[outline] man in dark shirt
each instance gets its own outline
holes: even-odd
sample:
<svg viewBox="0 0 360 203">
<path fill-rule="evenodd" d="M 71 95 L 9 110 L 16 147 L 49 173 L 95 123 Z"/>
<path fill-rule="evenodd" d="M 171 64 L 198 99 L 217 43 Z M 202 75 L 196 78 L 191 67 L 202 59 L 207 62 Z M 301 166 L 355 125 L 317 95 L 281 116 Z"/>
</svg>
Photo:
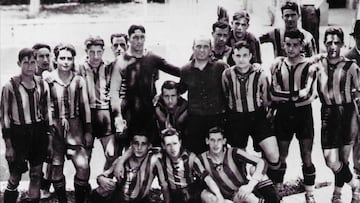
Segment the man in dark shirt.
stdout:
<svg viewBox="0 0 360 203">
<path fill-rule="evenodd" d="M 223 124 L 225 108 L 225 98 L 222 89 L 221 82 L 222 72 L 229 66 L 223 62 L 210 60 L 211 44 L 211 40 L 203 35 L 194 40 L 193 45 L 193 59 L 181 69 L 180 80 L 180 88 L 179 92 L 183 93 L 188 90 L 188 99 L 189 103 L 188 110 L 189 115 L 188 118 L 188 124 L 185 131 L 184 144 L 189 150 L 198 154 L 206 151 L 207 147 L 204 140 L 210 128 L 216 125 Z"/>
<path fill-rule="evenodd" d="M 156 122 L 155 112 L 153 103 L 153 99 L 156 93 L 155 83 L 159 76 L 159 70 L 163 71 L 176 76 L 179 76 L 179 68 L 169 64 L 161 57 L 152 53 L 148 52 L 144 49 L 145 35 L 145 28 L 141 25 L 131 25 L 128 31 L 129 41 L 129 48 L 125 54 L 118 57 L 114 69 L 119 69 L 113 71 L 111 84 L 110 85 L 110 93 L 112 110 L 115 117 L 115 126 L 119 132 L 127 125 L 128 130 L 135 129 L 143 129 L 150 133 L 150 139 L 154 145 L 160 144 L 160 139 L 158 135 L 158 128 Z M 123 117 L 125 118 L 126 122 L 124 121 Z"/>
</svg>

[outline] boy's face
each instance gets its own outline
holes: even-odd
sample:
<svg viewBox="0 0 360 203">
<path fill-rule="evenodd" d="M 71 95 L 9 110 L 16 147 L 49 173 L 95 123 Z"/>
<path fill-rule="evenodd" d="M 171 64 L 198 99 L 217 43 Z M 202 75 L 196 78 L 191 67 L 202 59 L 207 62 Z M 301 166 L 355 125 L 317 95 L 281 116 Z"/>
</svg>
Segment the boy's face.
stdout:
<svg viewBox="0 0 360 203">
<path fill-rule="evenodd" d="M 162 98 L 165 104 L 168 109 L 174 109 L 176 107 L 178 100 L 177 90 L 175 89 L 168 89 L 164 88 L 162 91 Z"/>
<path fill-rule="evenodd" d="M 102 46 L 100 45 L 90 45 L 88 49 L 86 49 L 86 51 L 90 65 L 94 67 L 98 67 L 102 61 L 102 58 L 104 50 Z"/>
<path fill-rule="evenodd" d="M 112 45 L 111 47 L 113 52 L 115 56 L 115 57 L 120 55 L 124 53 L 127 49 L 127 45 L 126 41 L 124 37 L 114 37 L 112 41 Z"/>
<path fill-rule="evenodd" d="M 299 20 L 299 14 L 295 11 L 291 9 L 286 9 L 284 10 L 283 11 L 282 18 L 283 18 L 285 25 L 286 29 L 292 29 L 297 28 L 298 18 Z"/>
<path fill-rule="evenodd" d="M 164 149 L 168 155 L 172 158 L 176 159 L 180 155 L 181 141 L 177 135 L 173 135 L 169 136 L 165 136 L 163 139 L 163 143 L 162 144 Z"/>
<path fill-rule="evenodd" d="M 301 40 L 297 38 L 292 39 L 292 38 L 285 37 L 284 42 L 284 49 L 287 56 L 287 57 L 292 58 L 298 57 L 301 54 L 302 46 Z"/>
<path fill-rule="evenodd" d="M 36 70 L 37 64 L 35 57 L 33 56 L 30 57 L 30 58 L 27 56 L 22 59 L 22 60 L 18 62 L 18 65 L 21 69 L 21 73 L 23 76 L 32 77 L 34 76 Z"/>
<path fill-rule="evenodd" d="M 145 38 L 145 33 L 143 33 L 140 29 L 137 29 L 130 35 L 129 40 L 130 46 L 133 51 L 142 51 L 144 50 Z"/>
<path fill-rule="evenodd" d="M 132 142 L 132 146 L 134 153 L 135 157 L 140 158 L 146 156 L 148 152 L 149 146 L 150 146 L 148 142 L 148 138 L 145 136 L 139 135 L 135 135 L 133 138 Z"/>
<path fill-rule="evenodd" d="M 64 49 L 59 51 L 59 54 L 55 61 L 56 65 L 57 63 L 57 68 L 62 71 L 71 71 L 74 65 L 74 58 L 69 50 Z"/>
<path fill-rule="evenodd" d="M 236 37 L 241 39 L 245 37 L 246 32 L 249 26 L 249 24 L 248 20 L 244 18 L 240 18 L 239 20 L 233 20 L 232 23 L 234 37 L 235 35 Z"/>
<path fill-rule="evenodd" d="M 225 139 L 221 133 L 210 133 L 208 138 L 206 138 L 206 144 L 209 145 L 209 149 L 211 153 L 218 154 L 221 152 L 222 152 L 223 148 L 226 143 L 226 137 Z"/>
<path fill-rule="evenodd" d="M 327 50 L 327 57 L 330 59 L 332 59 L 340 57 L 340 51 L 343 45 L 342 41 L 341 40 L 337 35 L 333 34 L 326 35 L 325 46 Z"/>
<path fill-rule="evenodd" d="M 38 67 L 40 70 L 49 70 L 50 66 L 50 50 L 46 48 L 42 48 L 38 50 L 37 51 L 37 59 L 36 57 L 37 61 Z"/>
<path fill-rule="evenodd" d="M 215 28 L 215 30 L 212 34 L 214 41 L 215 46 L 225 46 L 228 38 L 229 36 L 229 28 L 222 29 L 220 28 Z"/>
<path fill-rule="evenodd" d="M 248 67 L 250 65 L 250 61 L 252 57 L 252 54 L 251 54 L 249 49 L 244 47 L 243 47 L 239 49 L 234 49 L 234 52 L 232 56 L 235 63 L 237 67 L 243 68 Z"/>
<path fill-rule="evenodd" d="M 208 60 L 210 56 L 211 49 L 211 45 L 209 40 L 205 39 L 197 39 L 194 41 L 193 48 L 193 53 L 194 59 L 201 60 Z"/>
</svg>

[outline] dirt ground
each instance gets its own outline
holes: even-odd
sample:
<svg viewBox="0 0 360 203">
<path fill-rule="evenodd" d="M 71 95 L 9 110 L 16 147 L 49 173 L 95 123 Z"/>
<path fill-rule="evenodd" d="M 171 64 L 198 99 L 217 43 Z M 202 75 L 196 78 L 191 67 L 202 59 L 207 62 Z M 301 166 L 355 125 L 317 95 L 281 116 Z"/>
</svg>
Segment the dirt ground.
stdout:
<svg viewBox="0 0 360 203">
<path fill-rule="evenodd" d="M 117 32 L 126 32 L 130 24 L 145 24 L 147 35 L 147 48 L 162 56 L 172 63 L 180 66 L 186 63 L 191 53 L 192 39 L 199 34 L 205 34 L 210 35 L 212 23 L 216 21 L 216 6 L 220 4 L 227 8 L 231 17 L 234 11 L 243 7 L 241 1 L 235 0 L 170 0 L 168 4 L 139 4 L 135 3 L 115 4 L 61 5 L 44 7 L 38 17 L 31 19 L 27 19 L 27 6 L 0 6 L 0 82 L 1 86 L 13 75 L 19 71 L 16 65 L 17 52 L 20 48 L 32 46 L 35 42 L 46 42 L 53 47 L 60 42 L 66 42 L 74 44 L 77 50 L 77 64 L 85 59 L 83 40 L 90 35 L 101 35 L 106 41 L 104 58 L 111 61 L 113 57 L 110 48 L 110 34 Z M 315 134 L 313 160 L 317 168 L 317 177 L 316 182 L 332 181 L 332 173 L 325 165 L 320 147 L 320 105 L 318 100 L 313 103 Z M 266 6 L 264 9 L 264 1 L 254 0 L 253 3 L 249 30 L 258 36 L 270 29 Z M 289 169 L 284 180 L 295 180 L 302 176 L 300 154 L 297 142 L 293 141 L 290 147 L 288 162 Z M 350 32 L 354 11 L 347 9 L 332 9 L 329 15 L 329 24 L 336 26 L 341 26 L 345 33 Z M 102 170 L 102 164 L 104 160 L 100 144 L 96 140 L 91 165 L 91 183 L 95 187 L 95 178 Z M 0 191 L 3 191 L 8 176 L 6 162 L 4 158 L 4 144 L 1 138 L 0 145 Z M 261 49 L 265 68 L 273 58 L 271 47 L 265 44 Z M 71 190 L 74 170 L 69 161 L 65 167 L 65 172 L 68 181 L 67 185 Z M 179 80 L 166 74 L 161 74 L 156 86 L 159 87 L 165 79 Z M 352 42 L 347 34 L 345 35 L 346 45 L 349 46 Z M 27 182 L 23 182 L 22 187 L 27 188 Z M 326 27 L 321 27 L 320 36 Z M 26 173 L 23 178 L 26 179 Z"/>
</svg>

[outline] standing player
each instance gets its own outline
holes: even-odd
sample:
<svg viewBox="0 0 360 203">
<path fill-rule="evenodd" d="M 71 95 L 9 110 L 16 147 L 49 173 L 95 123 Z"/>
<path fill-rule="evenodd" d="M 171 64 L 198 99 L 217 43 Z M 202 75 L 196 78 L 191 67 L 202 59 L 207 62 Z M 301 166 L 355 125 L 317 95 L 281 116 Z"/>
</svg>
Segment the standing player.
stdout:
<svg viewBox="0 0 360 203">
<path fill-rule="evenodd" d="M 221 87 L 221 78 L 222 72 L 229 66 L 221 61 L 214 61 L 210 59 L 211 47 L 211 40 L 207 37 L 201 36 L 194 39 L 193 46 L 193 60 L 187 64 L 181 69 L 179 93 L 181 94 L 188 90 L 188 99 L 189 103 L 188 108 L 188 113 L 189 113 L 187 126 L 184 138 L 184 143 L 185 147 L 196 154 L 200 154 L 208 149 L 204 141 L 210 128 L 216 125 L 224 125 L 224 116 L 226 105 L 224 94 Z"/>
<path fill-rule="evenodd" d="M 91 116 L 85 80 L 80 76 L 73 73 L 74 67 L 74 58 L 76 54 L 75 49 L 72 45 L 66 45 L 60 44 L 54 50 L 56 70 L 51 73 L 51 81 L 48 82 L 50 90 L 52 112 L 52 116 L 55 127 L 55 132 L 53 140 L 54 150 L 54 155 L 52 161 L 52 170 L 51 177 L 58 200 L 62 203 L 67 201 L 65 187 L 65 179 L 63 171 L 65 156 L 72 161 L 76 169 L 76 173 L 74 177 L 75 199 L 75 203 L 83 203 L 90 191 L 90 186 L 88 182 L 90 176 L 89 157 L 87 149 L 92 146 L 92 137 Z"/>
<path fill-rule="evenodd" d="M 48 143 L 48 135 L 51 135 L 50 130 L 51 118 L 49 118 L 49 105 L 50 99 L 48 86 L 40 78 L 35 76 L 35 72 L 37 67 L 36 58 L 36 52 L 31 49 L 26 48 L 19 50 L 18 57 L 18 65 L 21 69 L 20 75 L 12 77 L 9 82 L 5 84 L 2 90 L 1 103 L 1 114 L 0 118 L 2 130 L 2 134 L 5 142 L 5 157 L 8 163 L 10 174 L 7 186 L 4 193 L 4 203 L 15 203 L 18 196 L 17 188 L 21 179 L 22 173 L 27 172 L 27 161 L 30 165 L 30 182 L 28 192 L 28 197 L 27 202 L 39 202 L 40 194 L 40 185 L 42 174 L 42 167 L 46 157 L 47 153 L 52 154 L 52 145 Z"/>
<path fill-rule="evenodd" d="M 251 63 L 261 63 L 261 59 L 260 44 L 259 40 L 251 33 L 247 31 L 249 27 L 250 17 L 247 11 L 243 10 L 242 11 L 236 12 L 234 13 L 233 18 L 231 23 L 232 27 L 232 31 L 229 38 L 228 43 L 229 46 L 234 47 L 235 43 L 239 41 L 244 41 L 248 43 L 253 51 L 252 57 L 251 59 Z M 234 65 L 234 63 L 231 59 L 227 61 L 230 66 Z"/>
<path fill-rule="evenodd" d="M 260 146 L 264 156 L 269 163 L 268 176 L 275 182 L 280 182 L 278 171 L 280 167 L 279 155 L 279 151 L 276 137 L 272 134 L 269 121 L 267 119 L 267 108 L 270 104 L 269 99 L 269 82 L 264 71 L 258 70 L 250 63 L 253 51 L 249 45 L 245 42 L 240 41 L 235 44 L 232 55 L 235 65 L 223 72 L 222 81 L 224 92 L 227 102 L 228 111 L 227 115 L 226 132 L 229 139 L 229 144 L 233 146 L 245 150 L 248 142 L 249 135 L 252 136 L 255 146 Z"/>
<path fill-rule="evenodd" d="M 212 25 L 212 34 L 213 40 L 212 53 L 212 57 L 216 60 L 222 60 L 223 62 L 227 62 L 231 52 L 231 47 L 226 44 L 228 40 L 231 28 L 229 24 L 224 22 L 218 21 Z"/>
<path fill-rule="evenodd" d="M 355 47 L 354 47 L 346 54 L 345 55 L 346 58 L 356 60 L 357 65 L 360 66 L 360 20 L 357 20 L 354 27 L 354 30 L 350 35 L 354 38 L 355 42 Z M 357 175 L 359 180 L 360 178 L 360 135 L 357 135 L 354 140 L 353 151 L 353 159 L 355 172 Z"/>
<path fill-rule="evenodd" d="M 357 136 L 358 132 L 353 132 L 353 128 L 358 129 L 355 110 L 355 106 L 353 102 L 355 98 L 352 94 L 353 90 L 357 91 L 356 96 L 360 90 L 359 79 L 359 67 L 352 61 L 345 58 L 339 54 L 344 42 L 344 35 L 341 28 L 328 28 L 325 32 L 324 39 L 324 43 L 327 50 L 327 55 L 318 62 L 320 67 L 318 82 L 318 91 L 320 100 L 322 104 L 321 111 L 321 118 L 322 122 L 321 131 L 321 142 L 324 156 L 327 166 L 333 171 L 335 178 L 335 186 L 332 199 L 332 202 L 341 202 L 341 190 L 345 182 L 351 186 L 353 191 L 352 202 L 360 202 L 360 195 L 359 180 L 353 176 L 349 168 L 349 155 L 353 141 L 353 136 Z"/>
<path fill-rule="evenodd" d="M 284 33 L 288 31 L 300 30 L 304 36 L 304 45 L 302 51 L 307 58 L 314 55 L 319 52 L 316 47 L 316 43 L 312 35 L 307 31 L 303 29 L 298 26 L 299 17 L 300 17 L 299 11 L 299 7 L 297 3 L 288 0 L 281 6 L 282 18 L 284 20 L 285 26 L 284 28 L 277 28 L 265 34 L 260 37 L 260 43 L 264 43 L 269 42 L 273 44 L 273 48 L 275 57 L 280 56 L 286 56 L 284 36 Z"/>
<path fill-rule="evenodd" d="M 160 131 L 170 126 L 176 129 L 180 132 L 183 133 L 185 129 L 186 125 L 187 117 L 188 114 L 187 109 L 188 103 L 184 98 L 180 96 L 178 89 L 178 83 L 169 80 L 164 82 L 161 88 L 161 94 L 159 99 L 155 105 L 155 110 Z"/>
<path fill-rule="evenodd" d="M 104 40 L 98 36 L 90 37 L 85 40 L 87 59 L 84 63 L 79 66 L 79 74 L 85 78 L 88 95 L 91 111 L 91 122 L 94 136 L 98 138 L 101 142 L 106 160 L 104 166 L 104 170 L 108 169 L 112 164 L 112 163 L 118 156 L 118 151 L 115 139 L 113 127 L 113 119 L 111 112 L 109 89 L 110 85 L 112 68 L 105 63 L 102 58 L 104 50 Z M 87 152 L 91 155 L 92 146 L 88 146 Z"/>
<path fill-rule="evenodd" d="M 122 33 L 115 33 L 110 36 L 111 48 L 114 54 L 115 58 L 120 55 L 125 53 L 127 51 L 128 47 L 128 37 L 126 34 Z"/>
<path fill-rule="evenodd" d="M 281 186 L 287 166 L 286 161 L 288 154 L 289 146 L 294 134 L 299 142 L 302 162 L 303 162 L 302 170 L 304 179 L 306 202 L 315 202 L 313 194 L 315 179 L 315 166 L 313 165 L 311 156 L 313 143 L 314 132 L 312 110 L 311 103 L 315 97 L 316 81 L 316 67 L 309 59 L 304 57 L 301 53 L 303 46 L 304 35 L 300 30 L 286 32 L 284 35 L 284 47 L 287 57 L 277 57 L 275 63 L 270 67 L 272 80 L 271 89 L 271 97 L 277 112 L 274 119 L 275 133 L 278 137 L 281 166 L 281 172 L 280 181 L 276 182 L 278 189 Z"/>
<path fill-rule="evenodd" d="M 128 30 L 129 42 L 129 48 L 125 55 L 118 57 L 113 73 L 110 86 L 110 95 L 112 108 L 115 119 L 116 129 L 120 126 L 124 126 L 124 117 L 129 131 L 142 129 L 149 132 L 151 142 L 155 145 L 159 145 L 160 143 L 157 126 L 153 101 L 156 91 L 155 83 L 159 76 L 159 69 L 170 74 L 177 76 L 179 75 L 179 68 L 169 64 L 162 58 L 145 50 L 144 48 L 145 38 L 145 28 L 141 25 L 131 25 Z"/>
<path fill-rule="evenodd" d="M 163 196 L 166 203 L 169 203 L 169 196 L 168 185 L 166 181 L 161 163 L 159 159 L 162 155 L 158 152 L 150 150 L 151 145 L 150 141 L 144 132 L 130 132 L 132 136 L 130 156 L 127 158 L 120 158 L 115 161 L 113 166 L 102 174 L 98 176 L 97 181 L 100 186 L 93 191 L 91 201 L 93 203 L 113 202 L 132 203 L 146 203 L 150 202 L 149 195 L 150 188 L 155 177 L 157 176 L 162 189 Z M 121 178 L 119 176 L 117 181 L 113 179 L 114 175 L 114 169 L 119 165 L 126 168 Z"/>
<path fill-rule="evenodd" d="M 226 138 L 224 137 L 224 133 L 222 129 L 217 127 L 215 127 L 209 130 L 209 134 L 206 140 L 207 145 L 209 145 L 209 151 L 205 152 L 200 155 L 200 159 L 206 169 L 219 187 L 225 199 L 237 202 L 259 202 L 259 200 L 254 194 L 260 195 L 264 198 L 265 202 L 272 203 L 280 202 L 279 198 L 270 180 L 260 181 L 265 179 L 264 175 L 266 168 L 264 160 L 253 156 L 240 149 L 234 148 L 226 148 Z M 250 181 L 248 180 L 247 173 L 247 164 L 253 165 L 255 168 L 251 175 Z M 208 197 L 208 199 L 213 199 L 213 194 L 206 190 L 205 190 L 204 195 Z"/>
</svg>

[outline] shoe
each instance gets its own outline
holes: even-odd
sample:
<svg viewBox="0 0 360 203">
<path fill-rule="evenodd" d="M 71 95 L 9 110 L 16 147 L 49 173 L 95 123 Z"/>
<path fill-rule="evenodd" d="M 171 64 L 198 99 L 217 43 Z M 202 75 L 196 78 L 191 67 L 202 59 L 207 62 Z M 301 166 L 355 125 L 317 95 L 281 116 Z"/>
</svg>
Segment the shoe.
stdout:
<svg viewBox="0 0 360 203">
<path fill-rule="evenodd" d="M 315 198 L 313 194 L 305 194 L 305 197 L 306 203 L 316 203 Z"/>
<path fill-rule="evenodd" d="M 341 199 L 341 193 L 333 193 L 333 195 L 331 201 L 333 203 L 343 203 Z"/>
<path fill-rule="evenodd" d="M 51 194 L 49 191 L 45 190 L 42 190 L 41 188 L 40 193 L 40 199 L 46 199 L 50 198 Z"/>
<path fill-rule="evenodd" d="M 360 186 L 357 187 L 352 190 L 352 198 L 351 203 L 360 203 Z"/>
</svg>

